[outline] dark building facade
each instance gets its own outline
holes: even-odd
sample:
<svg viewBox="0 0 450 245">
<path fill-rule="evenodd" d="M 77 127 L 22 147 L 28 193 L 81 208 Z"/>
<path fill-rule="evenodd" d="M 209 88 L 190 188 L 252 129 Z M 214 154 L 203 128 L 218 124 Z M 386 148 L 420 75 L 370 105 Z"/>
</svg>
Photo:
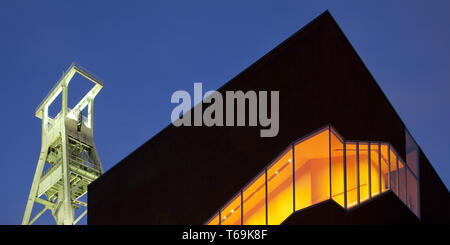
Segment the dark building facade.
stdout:
<svg viewBox="0 0 450 245">
<path fill-rule="evenodd" d="M 246 224 L 246 202 L 251 203 L 250 196 L 246 197 L 245 191 L 260 179 L 262 184 L 251 193 L 262 191 L 261 216 L 255 217 L 268 224 L 272 224 L 271 217 L 278 217 L 276 224 L 422 224 L 450 223 L 450 197 L 447 189 L 420 148 L 410 136 L 404 124 L 328 11 L 326 11 L 219 89 L 224 95 L 226 91 L 279 91 L 279 134 L 275 137 L 261 139 L 259 127 L 182 127 L 168 126 L 91 184 L 88 191 L 88 224 L 204 224 L 214 222 L 225 224 L 233 212 L 237 223 Z M 307 142 L 318 132 L 327 132 L 328 142 L 319 145 L 328 147 L 328 157 L 323 169 L 328 175 L 320 175 L 316 181 L 315 173 L 322 170 L 311 170 L 308 177 L 297 175 L 296 167 L 301 165 L 296 146 Z M 282 203 L 291 205 L 288 212 L 271 210 L 271 174 L 279 174 L 278 170 L 273 173 L 270 167 L 284 154 L 292 154 L 285 161 L 291 171 L 292 184 L 286 185 Z M 333 150 L 333 137 L 339 139 L 340 145 Z M 300 191 L 306 178 L 310 189 Z M 239 209 L 229 208 L 234 199 Z M 312 169 L 321 164 L 304 164 Z M 388 147 L 385 156 L 381 153 L 384 146 Z M 384 160 L 388 171 L 383 170 Z"/>
</svg>

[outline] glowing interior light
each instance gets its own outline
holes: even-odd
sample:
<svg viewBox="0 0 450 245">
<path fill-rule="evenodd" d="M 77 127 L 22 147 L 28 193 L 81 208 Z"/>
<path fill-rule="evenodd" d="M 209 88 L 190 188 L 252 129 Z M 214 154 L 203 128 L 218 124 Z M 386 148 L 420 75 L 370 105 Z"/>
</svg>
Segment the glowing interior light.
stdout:
<svg viewBox="0 0 450 245">
<path fill-rule="evenodd" d="M 406 191 L 410 188 L 417 188 L 417 181 L 410 186 L 396 174 L 413 174 L 404 170 L 407 166 L 388 143 L 378 142 L 342 142 L 336 134 L 328 130 L 324 130 L 319 133 L 300 142 L 295 145 L 275 162 L 267 167 L 247 186 L 241 189 L 241 195 L 236 197 L 221 211 L 231 217 L 223 217 L 222 225 L 238 224 L 251 225 L 265 224 L 272 225 L 280 224 L 293 213 L 293 204 L 295 211 L 300 210 L 331 198 L 344 208 L 350 209 L 376 196 L 389 190 L 398 190 L 403 202 L 408 197 Z M 412 194 L 417 200 L 417 194 Z M 295 153 L 295 167 L 293 162 Z M 231 215 L 236 211 L 237 215 Z M 217 220 L 213 224 L 218 224 Z"/>
</svg>

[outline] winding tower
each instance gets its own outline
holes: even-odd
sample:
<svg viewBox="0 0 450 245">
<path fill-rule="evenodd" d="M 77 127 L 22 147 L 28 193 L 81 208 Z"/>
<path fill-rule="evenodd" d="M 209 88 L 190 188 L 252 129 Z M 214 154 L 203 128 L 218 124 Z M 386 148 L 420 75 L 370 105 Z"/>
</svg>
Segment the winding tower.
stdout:
<svg viewBox="0 0 450 245">
<path fill-rule="evenodd" d="M 50 210 L 57 224 L 66 225 L 74 225 L 87 214 L 87 203 L 80 200 L 87 192 L 87 186 L 104 172 L 93 140 L 93 111 L 94 99 L 103 86 L 101 82 L 74 62 L 65 72 L 53 88 L 37 108 L 35 115 L 42 120 L 42 142 L 40 154 L 27 203 L 22 222 L 23 225 L 32 225 L 45 211 Z M 94 85 L 73 108 L 68 108 L 68 96 L 69 84 L 76 73 L 91 81 Z M 61 93 L 62 103 L 60 112 L 53 118 L 49 116 L 49 107 Z M 44 207 L 30 220 L 34 203 L 41 203 Z M 75 209 L 85 210 L 75 219 Z M 83 111 L 87 112 L 87 116 L 83 116 Z"/>
</svg>

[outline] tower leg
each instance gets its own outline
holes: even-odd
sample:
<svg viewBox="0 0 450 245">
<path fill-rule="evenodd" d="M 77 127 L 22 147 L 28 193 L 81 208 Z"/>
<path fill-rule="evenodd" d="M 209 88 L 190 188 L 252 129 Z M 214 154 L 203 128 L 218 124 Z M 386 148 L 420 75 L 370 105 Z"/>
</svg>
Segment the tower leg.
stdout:
<svg viewBox="0 0 450 245">
<path fill-rule="evenodd" d="M 58 210 L 63 217 L 62 224 L 67 225 L 72 225 L 74 220 L 71 194 L 70 183 L 70 175 L 69 162 L 68 141 L 67 136 L 64 130 L 61 135 L 62 143 L 62 171 L 63 171 L 62 175 L 63 191 L 61 199 L 62 203 L 61 210 Z"/>
<path fill-rule="evenodd" d="M 33 181 L 29 195 L 25 211 L 22 222 L 22 225 L 28 225 L 36 196 L 37 194 L 38 189 L 40 180 L 48 151 L 48 149 L 41 149 L 41 151 L 38 162 Z"/>
</svg>

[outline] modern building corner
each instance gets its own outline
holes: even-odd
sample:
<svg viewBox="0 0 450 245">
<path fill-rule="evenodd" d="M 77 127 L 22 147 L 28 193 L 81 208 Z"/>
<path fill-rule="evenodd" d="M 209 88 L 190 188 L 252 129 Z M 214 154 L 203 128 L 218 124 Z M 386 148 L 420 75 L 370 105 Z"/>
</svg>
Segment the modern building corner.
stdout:
<svg viewBox="0 0 450 245">
<path fill-rule="evenodd" d="M 330 13 L 326 11 L 225 84 L 217 91 L 279 91 L 279 134 L 274 137 L 261 139 L 259 129 L 254 127 L 177 127 L 169 125 L 94 181 L 88 187 L 88 225 L 113 224 L 245 225 L 356 224 L 450 224 L 450 196 L 448 190 L 413 136 L 414 132 L 409 131 Z"/>
</svg>

